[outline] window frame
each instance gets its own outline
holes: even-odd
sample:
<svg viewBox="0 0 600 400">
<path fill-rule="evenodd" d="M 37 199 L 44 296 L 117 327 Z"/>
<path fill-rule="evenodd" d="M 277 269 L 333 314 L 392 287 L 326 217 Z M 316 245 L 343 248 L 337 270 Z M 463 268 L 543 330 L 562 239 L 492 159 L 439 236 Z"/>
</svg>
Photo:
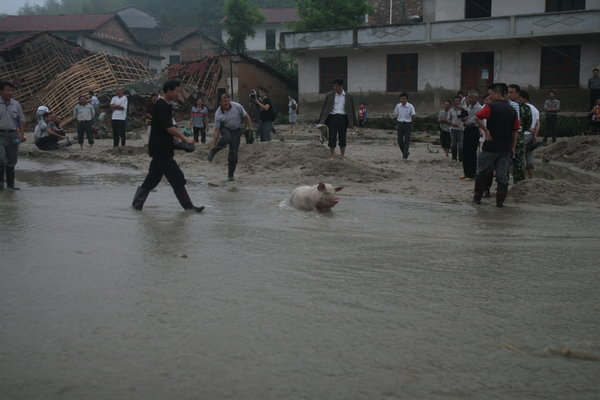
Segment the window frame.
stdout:
<svg viewBox="0 0 600 400">
<path fill-rule="evenodd" d="M 386 61 L 386 92 L 418 92 L 419 53 L 397 53 L 395 54 L 387 54 Z M 392 58 L 397 58 L 396 64 L 399 66 L 409 67 L 404 69 L 399 68 L 397 71 L 391 71 L 392 62 L 393 62 Z M 392 84 L 393 77 L 404 78 L 406 79 L 400 79 L 396 87 Z M 414 70 L 409 68 L 414 64 Z M 409 84 L 405 83 L 410 80 Z M 409 76 L 409 80 L 405 78 Z"/>
<path fill-rule="evenodd" d="M 560 12 L 582 10 L 586 9 L 586 0 L 545 0 L 545 13 L 552 12 Z M 570 4 L 564 4 L 568 2 Z"/>
<path fill-rule="evenodd" d="M 465 19 L 487 18 L 491 18 L 492 4 L 492 0 L 483 0 L 489 2 L 489 12 L 486 12 L 485 15 L 477 15 L 473 16 L 473 14 L 478 14 L 473 12 L 474 7 L 476 11 L 479 8 L 483 9 L 485 7 L 477 4 L 478 0 L 469 0 L 465 0 Z M 482 10 L 478 12 L 482 14 Z M 487 6 L 484 10 L 487 11 Z"/>
<path fill-rule="evenodd" d="M 333 79 L 340 78 L 344 80 L 344 87 L 346 91 L 348 88 L 347 75 L 348 77 L 348 57 L 344 56 L 339 57 L 319 57 L 319 73 L 318 77 L 319 93 L 326 93 L 330 91 L 332 87 L 332 83 Z M 344 63 L 344 67 L 338 70 L 330 71 L 324 71 L 325 66 L 324 63 L 329 62 L 329 66 L 335 65 L 334 63 L 338 62 L 338 66 Z"/>
<path fill-rule="evenodd" d="M 565 46 L 544 46 L 540 48 L 540 89 L 547 89 L 580 88 L 580 82 L 581 45 L 569 45 Z M 552 64 L 552 61 L 560 61 L 557 63 Z"/>
<path fill-rule="evenodd" d="M 277 33 L 276 29 L 266 29 L 265 32 L 265 49 L 268 50 L 276 50 L 277 48 Z M 272 47 L 269 46 L 269 38 L 270 40 L 269 33 L 272 32 Z"/>
</svg>

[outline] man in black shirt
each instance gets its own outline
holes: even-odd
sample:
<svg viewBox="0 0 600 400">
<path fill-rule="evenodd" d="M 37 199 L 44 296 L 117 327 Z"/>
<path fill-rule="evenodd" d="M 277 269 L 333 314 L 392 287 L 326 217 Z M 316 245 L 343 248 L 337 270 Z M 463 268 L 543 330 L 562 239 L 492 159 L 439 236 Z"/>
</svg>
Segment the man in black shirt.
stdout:
<svg viewBox="0 0 600 400">
<path fill-rule="evenodd" d="M 514 156 L 520 125 L 516 111 L 505 99 L 507 88 L 505 84 L 493 84 L 488 91 L 491 102 L 476 114 L 475 120 L 484 133 L 485 141 L 478 159 L 474 195 L 473 201 L 477 204 L 481 204 L 483 193 L 495 170 L 498 185 L 496 195 L 496 207 L 502 207 L 507 195 L 511 157 Z M 483 119 L 487 121 L 484 125 Z"/>
<path fill-rule="evenodd" d="M 186 181 L 183 173 L 174 159 L 174 139 L 193 145 L 193 139 L 187 137 L 176 127 L 170 102 L 178 98 L 181 84 L 177 81 L 172 80 L 166 82 L 163 86 L 163 96 L 156 103 L 153 110 L 149 143 L 149 154 L 152 158 L 147 175 L 142 185 L 137 190 L 132 205 L 134 209 L 141 210 L 149 192 L 157 186 L 164 175 L 172 187 L 182 207 L 186 210 L 202 211 L 205 207 L 195 207 L 190 199 L 185 187 Z"/>
</svg>

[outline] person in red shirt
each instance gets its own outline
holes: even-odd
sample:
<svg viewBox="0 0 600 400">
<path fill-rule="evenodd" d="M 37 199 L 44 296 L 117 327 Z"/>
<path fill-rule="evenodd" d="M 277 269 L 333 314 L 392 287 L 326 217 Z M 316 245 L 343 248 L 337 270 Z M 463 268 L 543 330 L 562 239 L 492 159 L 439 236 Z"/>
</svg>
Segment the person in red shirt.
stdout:
<svg viewBox="0 0 600 400">
<path fill-rule="evenodd" d="M 498 185 L 496 193 L 496 207 L 503 207 L 507 195 L 509 179 L 509 168 L 515 151 L 520 125 L 516 111 L 505 99 L 508 87 L 504 84 L 496 83 L 489 87 L 488 92 L 491 102 L 476 114 L 475 119 L 479 128 L 483 130 L 485 140 L 482 147 L 482 151 L 478 158 L 473 202 L 481 205 L 481 199 L 491 176 L 495 171 Z M 484 125 L 483 119 L 487 121 Z"/>
</svg>

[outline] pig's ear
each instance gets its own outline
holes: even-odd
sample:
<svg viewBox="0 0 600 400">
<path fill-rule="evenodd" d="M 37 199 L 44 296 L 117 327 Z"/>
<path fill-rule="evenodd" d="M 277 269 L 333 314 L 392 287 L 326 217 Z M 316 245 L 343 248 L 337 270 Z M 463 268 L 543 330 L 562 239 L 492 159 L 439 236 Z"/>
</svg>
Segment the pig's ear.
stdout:
<svg viewBox="0 0 600 400">
<path fill-rule="evenodd" d="M 325 189 L 325 184 L 323 183 L 319 183 L 317 187 L 318 190 L 320 191 L 324 191 Z"/>
<path fill-rule="evenodd" d="M 343 188 L 344 187 L 339 186 L 341 187 L 336 187 L 335 190 L 337 192 L 341 191 Z"/>
</svg>

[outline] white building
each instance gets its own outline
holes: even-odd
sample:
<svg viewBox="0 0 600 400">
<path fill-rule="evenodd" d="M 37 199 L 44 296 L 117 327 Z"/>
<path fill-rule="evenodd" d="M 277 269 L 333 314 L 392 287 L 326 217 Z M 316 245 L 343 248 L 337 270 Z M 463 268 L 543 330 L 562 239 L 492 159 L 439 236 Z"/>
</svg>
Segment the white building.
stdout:
<svg viewBox="0 0 600 400">
<path fill-rule="evenodd" d="M 556 89 L 564 110 L 586 110 L 588 101 L 587 82 L 593 68 L 600 64 L 600 0 L 573 0 L 569 1 L 547 0 L 422 0 L 423 23 L 402 25 L 369 26 L 345 30 L 301 32 L 289 32 L 281 35 L 284 49 L 295 54 L 299 67 L 299 95 L 305 111 L 318 111 L 325 91 L 330 90 L 331 79 L 342 77 L 357 101 L 365 102 L 372 113 L 391 113 L 400 93 L 408 92 L 410 100 L 422 114 L 436 112 L 443 100 L 452 96 L 458 90 L 476 89 L 483 94 L 492 81 L 518 84 L 529 90 L 534 104 L 540 104 L 550 89 Z"/>
<path fill-rule="evenodd" d="M 264 60 L 264 57 L 275 50 L 279 49 L 279 45 L 278 41 L 281 33 L 286 32 L 290 30 L 289 24 L 295 22 L 300 21 L 295 8 L 265 8 L 260 10 L 265 16 L 264 22 L 254 27 L 255 31 L 255 35 L 246 39 L 247 54 L 257 59 Z M 227 31 L 222 28 L 222 39 L 225 44 L 229 38 Z"/>
</svg>

